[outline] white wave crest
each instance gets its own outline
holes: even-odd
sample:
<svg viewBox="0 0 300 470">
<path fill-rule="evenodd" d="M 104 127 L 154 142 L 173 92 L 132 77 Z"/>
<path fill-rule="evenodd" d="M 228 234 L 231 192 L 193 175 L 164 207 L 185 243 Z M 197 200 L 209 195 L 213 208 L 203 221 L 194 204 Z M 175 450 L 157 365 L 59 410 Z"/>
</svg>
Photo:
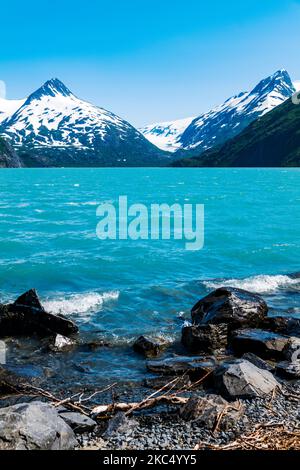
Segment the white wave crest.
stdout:
<svg viewBox="0 0 300 470">
<path fill-rule="evenodd" d="M 51 299 L 44 302 L 43 303 L 45 310 L 51 313 L 68 315 L 73 314 L 77 314 L 92 313 L 98 310 L 102 306 L 104 302 L 111 300 L 117 300 L 119 296 L 119 291 L 110 291 L 112 292 L 96 293 L 91 292 L 87 293 L 77 294 L 67 297 L 60 297 L 55 299 Z"/>
<path fill-rule="evenodd" d="M 300 283 L 299 279 L 294 279 L 286 275 L 259 275 L 243 279 L 230 279 L 222 281 L 207 281 L 203 283 L 208 288 L 215 289 L 224 286 L 230 287 L 229 286 L 247 290 L 251 292 L 260 293 L 271 293 L 283 288 L 286 288 L 294 286 Z"/>
</svg>

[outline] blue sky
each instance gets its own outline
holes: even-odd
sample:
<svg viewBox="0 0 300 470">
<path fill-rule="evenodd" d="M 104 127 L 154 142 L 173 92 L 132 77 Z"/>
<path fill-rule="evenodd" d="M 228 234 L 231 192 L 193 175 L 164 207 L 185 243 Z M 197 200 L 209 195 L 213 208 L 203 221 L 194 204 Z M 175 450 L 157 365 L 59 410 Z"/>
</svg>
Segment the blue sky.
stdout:
<svg viewBox="0 0 300 470">
<path fill-rule="evenodd" d="M 146 2 L 139 0 L 97 0 L 29 1 L 14 0 L 1 6 L 1 29 L 0 78 L 6 82 L 7 98 L 20 98 L 27 95 L 49 78 L 58 77 L 78 96 L 113 111 L 138 126 L 153 122 L 197 115 L 217 104 L 236 92 L 248 89 L 262 78 L 281 68 L 286 68 L 294 79 L 300 80 L 300 0 L 212 0 L 208 1 L 192 0 L 153 0 Z"/>
</svg>

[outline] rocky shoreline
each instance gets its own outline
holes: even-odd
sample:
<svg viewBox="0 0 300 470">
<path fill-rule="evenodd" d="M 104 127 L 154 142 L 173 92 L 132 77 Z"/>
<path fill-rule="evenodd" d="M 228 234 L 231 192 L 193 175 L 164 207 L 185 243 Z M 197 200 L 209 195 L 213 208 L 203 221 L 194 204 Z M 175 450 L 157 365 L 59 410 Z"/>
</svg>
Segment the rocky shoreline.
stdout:
<svg viewBox="0 0 300 470">
<path fill-rule="evenodd" d="M 191 322 L 183 326 L 181 342 L 183 354 L 172 354 L 168 345 L 160 338 L 140 336 L 133 345 L 135 353 L 144 356 L 149 374 L 142 383 L 112 384 L 102 390 L 84 390 L 73 395 L 66 390 L 64 394 L 54 394 L 11 372 L 4 365 L 0 367 L 0 449 L 179 449 L 300 449 L 300 319 L 284 316 L 268 316 L 268 306 L 261 297 L 241 289 L 227 287 L 218 289 L 198 301 L 191 311 Z M 64 353 L 78 346 L 80 333 L 76 325 L 65 317 L 50 314 L 45 311 L 35 291 L 31 290 L 19 297 L 14 303 L 0 306 L 0 338 L 31 336 L 43 339 L 50 351 L 59 351 L 63 362 Z"/>
</svg>

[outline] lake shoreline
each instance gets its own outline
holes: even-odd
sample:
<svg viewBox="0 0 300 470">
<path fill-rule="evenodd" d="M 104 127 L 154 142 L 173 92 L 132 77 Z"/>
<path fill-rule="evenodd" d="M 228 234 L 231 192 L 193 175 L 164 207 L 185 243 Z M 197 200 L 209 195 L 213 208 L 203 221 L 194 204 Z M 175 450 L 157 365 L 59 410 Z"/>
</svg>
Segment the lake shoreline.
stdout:
<svg viewBox="0 0 300 470">
<path fill-rule="evenodd" d="M 300 345 L 300 319 L 286 316 L 268 317 L 268 305 L 259 295 L 237 288 L 224 287 L 214 290 L 195 304 L 191 312 L 191 323 L 183 326 L 181 351 L 171 353 L 168 345 L 156 338 L 140 336 L 133 345 L 133 353 L 140 357 L 148 371 L 142 381 L 117 381 L 99 389 L 92 385 L 69 387 L 66 383 L 63 392 L 55 389 L 55 379 L 50 390 L 38 377 L 22 377 L 5 365 L 0 367 L 0 449 L 11 445 L 37 448 L 49 445 L 48 428 L 42 428 L 45 438 L 42 444 L 28 441 L 27 428 L 35 415 L 48 416 L 54 428 L 66 428 L 67 440 L 52 443 L 53 448 L 112 449 L 190 449 L 247 448 L 255 447 L 300 449 L 299 415 L 300 369 L 299 355 Z M 2 332 L 15 330 L 15 334 L 40 336 L 40 357 L 53 354 L 57 363 L 63 362 L 70 348 L 77 347 L 80 333 L 75 323 L 64 317 L 46 313 L 35 290 L 23 294 L 10 304 L 0 306 L 0 324 Z M 8 434 L 13 431 L 12 439 L 2 440 L 1 429 Z M 12 416 L 12 424 L 1 423 L 2 416 Z M 15 443 L 19 422 L 23 423 L 20 438 Z"/>
</svg>

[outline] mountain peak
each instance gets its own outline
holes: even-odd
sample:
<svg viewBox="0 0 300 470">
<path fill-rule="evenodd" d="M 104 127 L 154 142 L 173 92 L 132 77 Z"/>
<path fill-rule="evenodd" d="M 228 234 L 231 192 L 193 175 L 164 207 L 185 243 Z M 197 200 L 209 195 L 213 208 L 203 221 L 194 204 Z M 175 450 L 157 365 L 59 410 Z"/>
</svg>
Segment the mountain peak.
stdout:
<svg viewBox="0 0 300 470">
<path fill-rule="evenodd" d="M 280 69 L 273 74 L 266 78 L 260 81 L 251 92 L 251 94 L 267 94 L 271 92 L 275 89 L 279 91 L 288 98 L 295 90 L 289 74 L 285 69 Z"/>
<path fill-rule="evenodd" d="M 72 92 L 58 79 L 56 78 L 52 78 L 44 83 L 41 87 L 29 96 L 27 101 L 31 101 L 34 99 L 39 99 L 43 96 L 50 96 L 54 97 L 59 95 L 66 96 L 72 96 Z"/>
</svg>

